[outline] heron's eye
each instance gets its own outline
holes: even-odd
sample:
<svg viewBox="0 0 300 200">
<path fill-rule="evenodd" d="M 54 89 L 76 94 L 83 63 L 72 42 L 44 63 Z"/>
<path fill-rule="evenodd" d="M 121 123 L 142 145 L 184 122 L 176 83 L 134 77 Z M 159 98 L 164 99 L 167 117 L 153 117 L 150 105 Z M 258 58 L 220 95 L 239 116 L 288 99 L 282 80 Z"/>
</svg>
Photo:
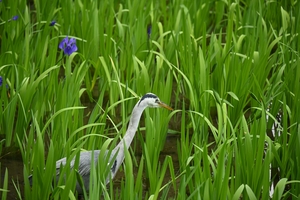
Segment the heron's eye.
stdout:
<svg viewBox="0 0 300 200">
<path fill-rule="evenodd" d="M 159 103 L 159 99 L 157 99 L 156 98 L 155 103 Z"/>
</svg>

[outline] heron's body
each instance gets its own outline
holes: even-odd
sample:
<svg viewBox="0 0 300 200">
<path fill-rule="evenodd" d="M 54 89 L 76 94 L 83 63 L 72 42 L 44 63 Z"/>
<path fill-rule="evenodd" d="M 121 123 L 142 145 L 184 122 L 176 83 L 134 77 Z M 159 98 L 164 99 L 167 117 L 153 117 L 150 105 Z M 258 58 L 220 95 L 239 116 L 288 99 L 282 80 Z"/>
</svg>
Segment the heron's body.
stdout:
<svg viewBox="0 0 300 200">
<path fill-rule="evenodd" d="M 115 177 L 116 173 L 122 164 L 125 157 L 125 148 L 128 149 L 134 137 L 142 114 L 145 108 L 150 107 L 163 107 L 167 109 L 172 110 L 173 109 L 160 101 L 156 95 L 151 93 L 146 93 L 138 102 L 133 109 L 128 127 L 126 133 L 122 139 L 118 144 L 111 152 L 110 157 L 108 160 L 111 165 L 110 173 L 106 180 L 106 184 Z M 100 150 L 96 150 L 92 151 L 84 151 L 80 153 L 78 172 L 81 176 L 86 190 L 89 191 L 89 184 L 91 164 L 93 161 L 95 166 L 97 165 L 99 156 L 100 154 Z M 56 162 L 57 177 L 59 177 L 60 167 L 65 166 L 67 162 L 67 158 L 62 158 Z M 77 182 L 76 189 L 80 195 L 83 191 L 79 184 Z M 70 163 L 70 168 L 73 169 L 75 162 L 75 157 Z M 106 155 L 108 151 L 106 151 L 104 155 Z M 31 175 L 28 179 L 32 179 Z M 94 158 L 91 158 L 93 154 Z M 113 161 L 115 163 L 110 163 Z"/>
<path fill-rule="evenodd" d="M 83 183 L 88 192 L 90 180 L 89 182 L 90 175 L 91 163 L 94 162 L 94 166 L 98 163 L 98 159 L 100 154 L 100 150 L 95 150 L 92 154 L 92 151 L 84 151 L 80 153 L 78 169 L 78 173 L 81 175 Z M 57 180 L 58 181 L 60 174 L 59 174 L 61 166 L 65 166 L 67 162 L 67 158 L 65 157 L 56 162 Z M 79 194 L 83 194 L 83 190 L 79 184 L 80 183 L 76 183 L 76 189 L 78 193 Z M 74 168 L 75 163 L 75 159 L 73 159 L 70 163 L 70 167 L 71 169 Z M 92 158 L 92 155 L 94 155 L 94 158 Z"/>
</svg>

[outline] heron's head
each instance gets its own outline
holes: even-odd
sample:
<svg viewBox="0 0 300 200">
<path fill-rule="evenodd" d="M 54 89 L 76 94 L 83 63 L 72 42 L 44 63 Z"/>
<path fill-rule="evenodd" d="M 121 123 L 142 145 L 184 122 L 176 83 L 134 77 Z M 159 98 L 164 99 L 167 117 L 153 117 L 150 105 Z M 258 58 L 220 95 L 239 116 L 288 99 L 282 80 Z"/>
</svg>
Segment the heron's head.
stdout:
<svg viewBox="0 0 300 200">
<path fill-rule="evenodd" d="M 154 94 L 152 93 L 148 93 L 146 94 L 140 99 L 139 104 L 140 105 L 147 107 L 161 107 L 165 108 L 169 110 L 173 110 L 173 109 L 164 103 L 160 101 L 160 99 Z"/>
</svg>

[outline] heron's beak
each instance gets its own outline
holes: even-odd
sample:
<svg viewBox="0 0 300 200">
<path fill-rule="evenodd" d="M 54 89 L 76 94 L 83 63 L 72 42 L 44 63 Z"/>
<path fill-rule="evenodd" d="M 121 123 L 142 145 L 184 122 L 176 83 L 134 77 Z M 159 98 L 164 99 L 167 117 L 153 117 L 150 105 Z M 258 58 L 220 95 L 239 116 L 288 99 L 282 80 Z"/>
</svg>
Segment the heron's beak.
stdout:
<svg viewBox="0 0 300 200">
<path fill-rule="evenodd" d="M 162 107 L 172 111 L 173 109 L 166 104 L 162 102 L 157 103 Z"/>
</svg>

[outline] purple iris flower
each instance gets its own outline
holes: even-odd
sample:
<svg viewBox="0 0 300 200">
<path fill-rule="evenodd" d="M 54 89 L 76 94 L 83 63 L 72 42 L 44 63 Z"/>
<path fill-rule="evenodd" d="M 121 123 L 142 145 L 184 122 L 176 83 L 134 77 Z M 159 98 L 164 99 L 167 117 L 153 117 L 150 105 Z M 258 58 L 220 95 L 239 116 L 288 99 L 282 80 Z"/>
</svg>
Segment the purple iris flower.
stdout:
<svg viewBox="0 0 300 200">
<path fill-rule="evenodd" d="M 3 82 L 2 76 L 0 76 L 0 86 L 2 86 Z"/>
<path fill-rule="evenodd" d="M 74 38 L 70 38 L 69 40 L 68 36 L 62 40 L 59 45 L 59 48 L 64 51 L 65 54 L 70 55 L 78 49 L 76 45 L 76 39 Z"/>
<path fill-rule="evenodd" d="M 19 16 L 18 15 L 14 15 L 16 16 L 13 16 L 11 20 L 15 20 L 14 21 L 18 20 Z"/>
<path fill-rule="evenodd" d="M 56 21 L 54 20 L 52 20 L 49 25 L 50 26 L 54 26 L 56 23 Z"/>
</svg>

